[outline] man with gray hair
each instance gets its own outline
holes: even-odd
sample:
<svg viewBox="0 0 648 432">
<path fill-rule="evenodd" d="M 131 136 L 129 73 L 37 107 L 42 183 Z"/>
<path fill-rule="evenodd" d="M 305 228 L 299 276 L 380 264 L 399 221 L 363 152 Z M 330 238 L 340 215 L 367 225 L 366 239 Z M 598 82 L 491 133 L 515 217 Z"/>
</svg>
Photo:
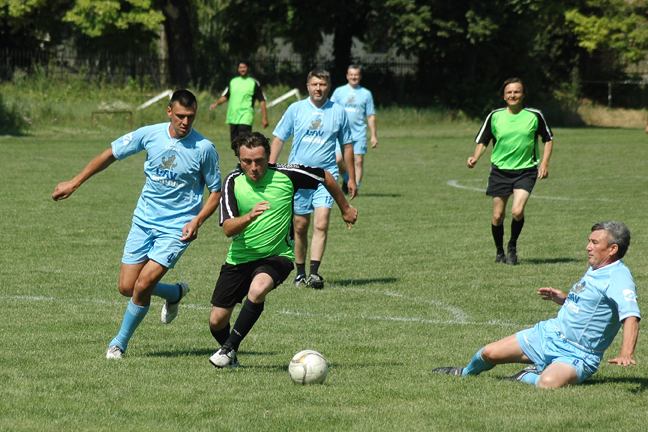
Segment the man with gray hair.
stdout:
<svg viewBox="0 0 648 432">
<path fill-rule="evenodd" d="M 568 294 L 550 287 L 540 288 L 537 294 L 562 306 L 556 318 L 540 322 L 533 327 L 487 345 L 478 351 L 466 367 L 439 367 L 432 372 L 453 375 L 476 375 L 494 368 L 497 364 L 516 363 L 532 364 L 519 373 L 504 379 L 532 384 L 539 388 L 558 388 L 567 385 L 581 384 L 596 372 L 606 349 L 610 346 L 623 323 L 624 330 L 622 347 L 619 356 L 607 361 L 625 367 L 636 364 L 633 358 L 639 330 L 640 313 L 637 301 L 636 288 L 630 271 L 621 260 L 627 251 L 630 243 L 630 232 L 624 223 L 614 221 L 596 223 L 592 228 L 587 247 L 590 267 L 582 278 L 574 285 Z"/>
</svg>

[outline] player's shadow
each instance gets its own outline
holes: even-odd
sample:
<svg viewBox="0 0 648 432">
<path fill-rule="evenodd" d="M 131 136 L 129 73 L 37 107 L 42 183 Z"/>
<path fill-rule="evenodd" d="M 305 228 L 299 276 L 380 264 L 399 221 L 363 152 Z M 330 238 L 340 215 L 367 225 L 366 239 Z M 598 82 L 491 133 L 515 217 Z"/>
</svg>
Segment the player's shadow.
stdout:
<svg viewBox="0 0 648 432">
<path fill-rule="evenodd" d="M 531 264 L 554 264 L 563 263 L 580 262 L 584 261 L 582 259 L 566 258 L 532 258 L 528 259 L 526 258 L 522 260 Z"/>
<path fill-rule="evenodd" d="M 345 287 L 348 286 L 364 285 L 377 284 L 387 284 L 397 282 L 399 278 L 375 278 L 371 279 L 357 279 L 335 280 L 331 280 L 331 284 Z"/>
<path fill-rule="evenodd" d="M 612 384 L 634 384 L 639 387 L 633 388 L 628 390 L 631 392 L 637 394 L 646 392 L 648 389 L 648 378 L 629 377 L 625 378 L 620 377 L 618 378 L 596 378 L 587 381 L 582 384 L 585 385 L 589 385 Z"/>
<path fill-rule="evenodd" d="M 216 347 L 209 349 L 178 350 L 176 351 L 167 351 L 151 352 L 144 355 L 146 357 L 160 357 L 173 358 L 189 356 L 197 356 L 195 357 L 209 356 L 213 355 L 217 349 Z M 260 352 L 238 351 L 238 354 L 246 355 L 250 356 L 259 355 L 277 355 L 283 353 L 275 352 Z"/>
</svg>

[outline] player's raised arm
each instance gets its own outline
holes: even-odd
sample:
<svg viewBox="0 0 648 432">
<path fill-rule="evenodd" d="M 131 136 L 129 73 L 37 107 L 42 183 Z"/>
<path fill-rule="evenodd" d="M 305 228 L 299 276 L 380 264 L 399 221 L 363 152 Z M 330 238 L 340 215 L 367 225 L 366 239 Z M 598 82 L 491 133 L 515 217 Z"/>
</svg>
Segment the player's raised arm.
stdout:
<svg viewBox="0 0 648 432">
<path fill-rule="evenodd" d="M 52 197 L 54 201 L 66 199 L 88 179 L 95 174 L 103 170 L 117 160 L 113 155 L 111 147 L 97 156 L 76 176 L 72 180 L 60 183 L 56 187 Z"/>
<path fill-rule="evenodd" d="M 327 190 L 331 195 L 342 212 L 342 219 L 346 222 L 349 229 L 357 221 L 357 209 L 349 204 L 334 177 L 326 170 L 324 170 L 325 174 L 325 180 L 323 184 Z"/>
</svg>

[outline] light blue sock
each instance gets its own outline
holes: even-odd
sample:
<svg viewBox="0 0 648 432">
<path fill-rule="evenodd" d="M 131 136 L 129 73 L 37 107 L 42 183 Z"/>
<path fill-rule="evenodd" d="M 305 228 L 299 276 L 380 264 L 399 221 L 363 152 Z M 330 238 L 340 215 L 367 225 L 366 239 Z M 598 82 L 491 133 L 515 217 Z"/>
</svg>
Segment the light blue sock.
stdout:
<svg viewBox="0 0 648 432">
<path fill-rule="evenodd" d="M 178 284 L 173 285 L 158 283 L 151 294 L 162 298 L 166 300 L 170 303 L 177 303 L 180 299 L 180 288 Z"/>
<path fill-rule="evenodd" d="M 531 384 L 537 387 L 537 384 L 540 378 L 540 374 L 530 372 L 522 376 L 523 377 L 519 380 L 522 382 L 529 384 Z"/>
<path fill-rule="evenodd" d="M 484 361 L 481 355 L 483 348 L 483 346 L 473 357 L 470 363 L 464 368 L 462 372 L 462 376 L 473 375 L 477 375 L 481 373 L 489 370 L 497 366 Z"/>
<path fill-rule="evenodd" d="M 356 185 L 358 190 L 360 187 L 360 183 L 358 182 Z"/>
<path fill-rule="evenodd" d="M 135 331 L 148 312 L 150 306 L 136 306 L 131 299 L 126 310 L 120 331 L 116 337 L 110 342 L 109 346 L 118 346 L 121 350 L 125 352 L 129 341 Z"/>
<path fill-rule="evenodd" d="M 348 172 L 341 175 L 342 179 L 343 177 L 344 182 L 347 182 L 348 184 L 349 176 Z"/>
</svg>

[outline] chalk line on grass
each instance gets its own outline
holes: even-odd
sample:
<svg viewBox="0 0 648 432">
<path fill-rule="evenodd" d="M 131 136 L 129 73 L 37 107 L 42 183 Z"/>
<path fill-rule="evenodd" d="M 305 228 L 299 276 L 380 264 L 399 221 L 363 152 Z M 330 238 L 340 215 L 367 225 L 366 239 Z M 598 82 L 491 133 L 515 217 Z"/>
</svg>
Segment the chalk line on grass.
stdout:
<svg viewBox="0 0 648 432">
<path fill-rule="evenodd" d="M 585 201 L 592 200 L 596 201 L 613 202 L 614 200 L 603 198 L 596 198 L 592 199 L 586 198 L 578 198 L 556 197 L 543 196 L 532 194 L 529 196 L 532 198 L 553 200 L 570 201 Z M 485 193 L 486 189 L 479 188 L 475 187 L 467 186 L 459 184 L 459 180 L 449 180 L 446 185 L 453 187 L 461 189 L 471 190 Z M 462 182 L 469 181 L 478 181 L 482 182 L 484 180 L 462 180 Z"/>
</svg>

